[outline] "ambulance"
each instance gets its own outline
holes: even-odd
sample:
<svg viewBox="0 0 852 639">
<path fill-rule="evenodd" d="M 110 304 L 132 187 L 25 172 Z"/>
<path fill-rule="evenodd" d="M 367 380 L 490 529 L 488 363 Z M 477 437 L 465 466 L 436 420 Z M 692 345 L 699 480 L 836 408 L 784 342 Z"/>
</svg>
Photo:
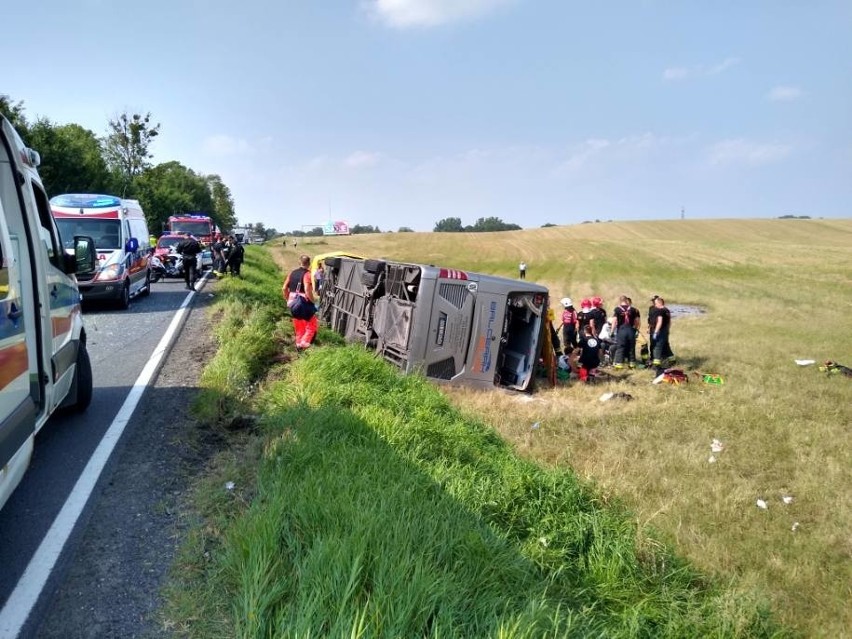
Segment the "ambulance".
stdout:
<svg viewBox="0 0 852 639">
<path fill-rule="evenodd" d="M 0 508 L 4 504 L 23 476 L 33 452 L 35 436 L 53 412 L 62 407 L 81 411 L 87 408 L 92 396 L 92 371 L 86 347 L 86 336 L 75 273 L 83 277 L 94 274 L 96 257 L 93 237 L 71 237 L 68 250 L 64 249 L 37 171 L 40 156 L 25 145 L 8 120 L 0 115 Z"/>
<path fill-rule="evenodd" d="M 74 236 L 94 237 L 97 249 L 98 267 L 94 274 L 78 274 L 79 288 L 84 301 L 108 300 L 117 303 L 122 310 L 128 308 L 132 298 L 149 295 L 151 290 L 150 251 L 150 237 L 145 217 L 138 201 L 98 194 L 63 194 L 50 199 L 52 211 L 66 250 L 72 246 Z"/>
</svg>

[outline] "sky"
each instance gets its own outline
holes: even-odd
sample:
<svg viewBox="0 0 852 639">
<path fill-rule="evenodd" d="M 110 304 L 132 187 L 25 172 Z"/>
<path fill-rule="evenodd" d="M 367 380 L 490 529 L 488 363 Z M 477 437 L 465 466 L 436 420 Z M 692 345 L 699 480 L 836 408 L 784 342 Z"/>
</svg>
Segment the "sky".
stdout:
<svg viewBox="0 0 852 639">
<path fill-rule="evenodd" d="M 109 119 L 123 112 L 149 112 L 162 129 L 152 148 L 155 163 L 176 160 L 202 174 L 219 174 L 232 191 L 239 223 L 259 223 L 284 231 L 307 229 L 335 219 L 395 232 L 401 227 L 430 232 L 439 220 L 457 216 L 466 225 L 491 216 L 528 228 L 593 220 L 808 216 L 852 217 L 852 3 L 848 0 L 613 0 L 605 3 L 568 0 L 218 0 L 41 0 L 5 5 L 0 43 L 0 92 L 24 103 L 28 119 L 44 116 L 59 124 L 74 122 L 104 136 Z"/>
</svg>

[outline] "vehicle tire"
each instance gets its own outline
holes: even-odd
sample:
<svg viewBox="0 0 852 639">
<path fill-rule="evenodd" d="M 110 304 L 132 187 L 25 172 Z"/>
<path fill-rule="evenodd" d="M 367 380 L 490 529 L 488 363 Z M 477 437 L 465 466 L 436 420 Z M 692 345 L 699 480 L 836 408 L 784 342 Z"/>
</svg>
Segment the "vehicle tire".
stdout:
<svg viewBox="0 0 852 639">
<path fill-rule="evenodd" d="M 86 410 L 91 402 L 93 391 L 93 379 L 91 363 L 85 343 L 81 341 L 78 348 L 74 383 L 74 389 L 76 393 L 76 401 L 71 408 L 76 412 L 82 412 Z"/>
<path fill-rule="evenodd" d="M 120 309 L 125 310 L 129 308 L 130 304 L 130 288 L 129 281 L 125 280 L 125 281 L 122 287 L 121 295 L 118 301 L 118 305 Z"/>
<path fill-rule="evenodd" d="M 342 263 L 342 259 L 339 257 L 330 257 L 325 260 L 325 266 L 329 268 L 329 270 L 334 272 L 338 271 Z"/>
<path fill-rule="evenodd" d="M 150 283 L 158 283 L 163 276 L 160 272 L 154 272 L 154 273 L 151 278 Z"/>
<path fill-rule="evenodd" d="M 386 262 L 382 260 L 372 259 L 364 260 L 363 268 L 365 272 L 372 273 L 378 273 L 384 270 L 386 266 Z"/>
<path fill-rule="evenodd" d="M 151 286 L 152 280 L 151 275 L 151 271 L 147 269 L 146 274 L 145 286 L 139 291 L 139 296 L 146 297 L 150 295 L 151 291 Z"/>
</svg>

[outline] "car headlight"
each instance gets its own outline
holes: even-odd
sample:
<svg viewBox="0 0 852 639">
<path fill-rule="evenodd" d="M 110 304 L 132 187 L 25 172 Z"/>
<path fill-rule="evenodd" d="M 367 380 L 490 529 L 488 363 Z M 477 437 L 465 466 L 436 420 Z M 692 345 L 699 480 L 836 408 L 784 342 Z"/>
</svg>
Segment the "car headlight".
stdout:
<svg viewBox="0 0 852 639">
<path fill-rule="evenodd" d="M 100 271 L 97 274 L 94 279 L 98 281 L 115 280 L 121 278 L 123 274 L 123 267 L 119 264 L 112 264 L 105 267 Z"/>
</svg>

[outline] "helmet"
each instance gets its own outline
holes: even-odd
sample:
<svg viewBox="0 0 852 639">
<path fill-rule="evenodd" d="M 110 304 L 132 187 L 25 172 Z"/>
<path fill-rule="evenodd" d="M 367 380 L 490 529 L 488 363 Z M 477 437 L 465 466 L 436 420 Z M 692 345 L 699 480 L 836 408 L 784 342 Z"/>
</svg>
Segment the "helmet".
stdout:
<svg viewBox="0 0 852 639">
<path fill-rule="evenodd" d="M 602 298 L 598 296 L 594 296 L 591 301 L 593 306 L 595 307 L 599 307 L 603 302 Z"/>
<path fill-rule="evenodd" d="M 588 298 L 584 298 L 581 302 L 581 308 L 591 308 L 592 305 L 590 300 Z"/>
<path fill-rule="evenodd" d="M 564 308 L 567 308 L 573 305 L 571 298 L 565 297 L 567 298 L 562 298 L 560 302 Z"/>
</svg>

